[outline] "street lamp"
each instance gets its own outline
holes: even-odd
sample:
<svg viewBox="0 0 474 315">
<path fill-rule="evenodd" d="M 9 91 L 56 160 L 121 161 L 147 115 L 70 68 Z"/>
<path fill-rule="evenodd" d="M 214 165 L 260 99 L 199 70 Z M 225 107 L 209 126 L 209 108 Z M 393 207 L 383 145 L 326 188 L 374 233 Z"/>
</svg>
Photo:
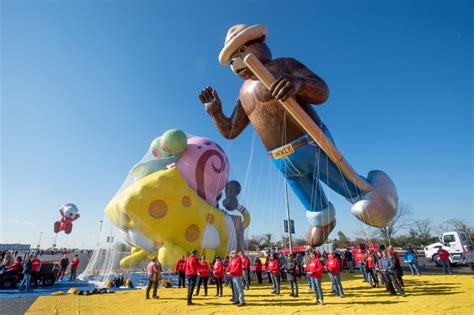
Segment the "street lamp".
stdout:
<svg viewBox="0 0 474 315">
<path fill-rule="evenodd" d="M 41 245 L 41 240 L 43 232 L 40 232 L 38 243 L 37 248 L 39 249 Z"/>
</svg>

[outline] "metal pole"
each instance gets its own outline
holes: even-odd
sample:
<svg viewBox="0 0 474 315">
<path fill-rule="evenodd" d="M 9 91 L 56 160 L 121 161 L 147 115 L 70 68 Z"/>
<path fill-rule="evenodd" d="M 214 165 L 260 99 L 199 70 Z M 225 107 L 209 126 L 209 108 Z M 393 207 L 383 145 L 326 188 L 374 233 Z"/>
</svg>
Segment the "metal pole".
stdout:
<svg viewBox="0 0 474 315">
<path fill-rule="evenodd" d="M 40 234 L 37 247 L 40 248 L 41 244 L 41 240 L 43 232 L 40 232 Z"/>
<path fill-rule="evenodd" d="M 289 248 L 291 254 L 292 252 L 292 246 L 291 227 L 290 212 L 289 208 L 288 191 L 288 184 L 286 179 L 285 181 L 285 198 L 286 204 L 287 220 L 288 236 L 289 244 Z"/>
<path fill-rule="evenodd" d="M 104 220 L 100 220 L 100 231 L 98 232 L 101 232 L 102 231 L 103 221 Z"/>
</svg>

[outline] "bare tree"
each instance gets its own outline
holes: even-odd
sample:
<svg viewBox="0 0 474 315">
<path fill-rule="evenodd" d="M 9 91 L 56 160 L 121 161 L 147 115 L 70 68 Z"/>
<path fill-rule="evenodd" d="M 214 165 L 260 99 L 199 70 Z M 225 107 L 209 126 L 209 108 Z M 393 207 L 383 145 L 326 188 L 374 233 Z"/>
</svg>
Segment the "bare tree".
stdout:
<svg viewBox="0 0 474 315">
<path fill-rule="evenodd" d="M 387 226 L 376 228 L 381 237 L 385 240 L 388 245 L 391 245 L 393 237 L 400 229 L 407 226 L 411 218 L 412 212 L 411 208 L 407 204 L 399 203 L 396 216 L 392 220 Z"/>
<path fill-rule="evenodd" d="M 413 245 L 426 245 L 432 242 L 433 240 L 432 231 L 433 227 L 432 223 L 430 219 L 425 219 L 423 220 L 417 220 L 413 222 L 409 231 L 410 238 Z"/>
<path fill-rule="evenodd" d="M 471 237 L 471 239 L 474 239 L 474 227 L 468 224 L 468 220 L 456 219 L 450 219 L 446 221 L 445 221 L 437 227 L 438 233 L 440 235 L 445 232 L 451 230 L 461 231 L 465 233 L 466 235 Z"/>
</svg>

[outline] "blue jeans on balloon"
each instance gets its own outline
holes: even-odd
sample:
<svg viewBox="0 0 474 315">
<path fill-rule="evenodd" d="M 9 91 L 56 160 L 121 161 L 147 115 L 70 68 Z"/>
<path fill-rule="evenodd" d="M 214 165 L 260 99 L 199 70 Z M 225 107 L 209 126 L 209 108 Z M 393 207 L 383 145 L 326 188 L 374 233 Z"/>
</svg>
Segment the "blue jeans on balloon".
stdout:
<svg viewBox="0 0 474 315">
<path fill-rule="evenodd" d="M 302 139 L 306 139 L 307 143 L 294 149 L 294 152 L 282 158 L 278 159 L 272 158 L 273 163 L 287 179 L 288 183 L 296 195 L 307 211 L 306 214 L 309 221 L 315 226 L 324 226 L 334 221 L 335 213 L 333 206 L 329 203 L 323 190 L 321 185 L 321 181 L 328 185 L 332 190 L 341 195 L 353 203 L 360 199 L 362 192 L 355 186 L 351 180 L 343 176 L 337 165 L 331 161 L 321 148 L 307 135 L 304 135 L 288 144 L 294 144 L 301 141 Z M 322 130 L 333 143 L 332 138 L 328 129 L 323 125 Z M 283 146 L 272 151 L 275 151 L 284 147 Z"/>
</svg>

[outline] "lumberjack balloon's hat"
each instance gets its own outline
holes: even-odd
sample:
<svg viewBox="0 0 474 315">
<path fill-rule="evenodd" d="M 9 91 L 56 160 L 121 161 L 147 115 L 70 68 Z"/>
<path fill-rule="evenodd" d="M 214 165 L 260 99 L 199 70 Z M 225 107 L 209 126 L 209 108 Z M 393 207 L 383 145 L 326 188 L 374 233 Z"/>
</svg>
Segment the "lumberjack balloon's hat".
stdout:
<svg viewBox="0 0 474 315">
<path fill-rule="evenodd" d="M 266 27 L 262 25 L 257 24 L 257 25 L 250 26 L 242 24 L 238 24 L 233 26 L 228 30 L 224 46 L 219 55 L 219 62 L 224 65 L 228 65 L 230 62 L 232 54 L 241 46 L 247 42 L 260 38 L 267 35 L 268 31 Z"/>
</svg>

